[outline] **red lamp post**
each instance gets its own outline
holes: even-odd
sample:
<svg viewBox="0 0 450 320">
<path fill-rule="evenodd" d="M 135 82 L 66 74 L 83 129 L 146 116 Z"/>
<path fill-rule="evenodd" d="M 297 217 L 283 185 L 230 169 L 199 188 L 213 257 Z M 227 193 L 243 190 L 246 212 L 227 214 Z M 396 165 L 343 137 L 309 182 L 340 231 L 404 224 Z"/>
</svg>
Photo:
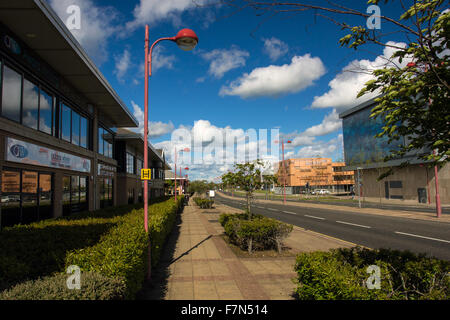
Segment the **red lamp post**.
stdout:
<svg viewBox="0 0 450 320">
<path fill-rule="evenodd" d="M 281 140 L 282 148 L 282 159 L 284 175 L 283 180 L 283 192 L 284 198 L 283 203 L 286 204 L 286 168 L 284 156 L 284 140 Z M 287 143 L 291 143 L 293 141 L 287 140 L 286 144 Z M 277 141 L 276 139 L 275 143 L 279 143 L 278 139 Z"/>
<path fill-rule="evenodd" d="M 144 124 L 144 169 L 148 169 L 148 97 L 148 84 L 149 78 L 152 74 L 152 52 L 155 45 L 160 42 L 165 40 L 169 40 L 177 43 L 177 44 L 182 50 L 187 51 L 194 49 L 198 42 L 198 38 L 194 31 L 187 29 L 181 29 L 175 37 L 167 37 L 156 40 L 149 49 L 149 26 L 146 24 L 145 33 L 145 81 Z M 148 180 L 144 180 L 144 218 L 145 230 L 148 235 Z M 150 270 L 147 277 L 150 278 Z"/>
</svg>

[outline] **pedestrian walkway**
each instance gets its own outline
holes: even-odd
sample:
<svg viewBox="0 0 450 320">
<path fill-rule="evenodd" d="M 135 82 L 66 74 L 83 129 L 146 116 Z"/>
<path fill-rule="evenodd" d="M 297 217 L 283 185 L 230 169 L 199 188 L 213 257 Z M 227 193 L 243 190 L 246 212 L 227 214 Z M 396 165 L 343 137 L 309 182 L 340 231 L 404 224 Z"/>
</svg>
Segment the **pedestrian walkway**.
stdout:
<svg viewBox="0 0 450 320">
<path fill-rule="evenodd" d="M 444 214 L 439 218 L 437 218 L 435 213 L 427 212 L 422 212 L 402 210 L 379 209 L 375 208 L 359 208 L 341 205 L 323 204 L 300 202 L 289 201 L 286 205 L 293 206 L 303 207 L 310 208 L 316 208 L 332 210 L 337 211 L 341 211 L 362 213 L 373 214 L 397 217 L 431 221 L 450 222 L 450 215 Z M 282 203 L 282 200 L 271 200 L 255 199 L 253 203 L 269 203 L 278 204 Z M 223 193 L 219 193 L 222 197 L 230 199 L 238 199 L 243 200 L 242 198 L 229 196 Z"/>
<path fill-rule="evenodd" d="M 295 253 L 319 250 L 328 250 L 332 248 L 355 246 L 353 244 L 309 231 L 296 227 L 287 239 L 285 244 L 291 249 L 292 255 L 285 257 L 242 258 L 237 256 L 230 248 L 223 238 L 223 229 L 218 221 L 220 213 L 228 213 L 243 212 L 237 209 L 218 204 L 212 209 L 199 209 L 190 199 L 190 205 L 185 207 L 164 249 L 164 254 L 158 267 L 153 270 L 151 283 L 147 284 L 140 295 L 140 299 L 184 300 L 249 300 L 292 299 L 295 286 L 292 280 L 296 275 L 293 269 L 295 262 Z"/>
</svg>

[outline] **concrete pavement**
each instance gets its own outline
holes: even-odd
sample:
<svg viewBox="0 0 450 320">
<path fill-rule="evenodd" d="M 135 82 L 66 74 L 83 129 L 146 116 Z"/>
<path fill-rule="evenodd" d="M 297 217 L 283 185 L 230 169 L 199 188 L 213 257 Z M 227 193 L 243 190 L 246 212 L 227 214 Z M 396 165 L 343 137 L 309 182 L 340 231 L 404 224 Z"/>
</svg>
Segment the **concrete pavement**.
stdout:
<svg viewBox="0 0 450 320">
<path fill-rule="evenodd" d="M 295 253 L 314 251 L 342 247 L 352 247 L 354 244 L 295 227 L 285 243 L 290 249 L 291 256 L 275 257 L 238 257 L 228 245 L 222 237 L 223 229 L 218 221 L 220 213 L 234 213 L 243 211 L 228 206 L 217 204 L 211 209 L 199 209 L 190 199 L 190 205 L 185 207 L 174 230 L 166 245 L 160 265 L 153 271 L 151 283 L 147 284 L 140 295 L 139 299 L 186 300 L 250 300 L 293 299 L 292 295 L 295 289 L 295 285 L 292 280 L 296 275 L 293 269 L 295 262 Z"/>
</svg>

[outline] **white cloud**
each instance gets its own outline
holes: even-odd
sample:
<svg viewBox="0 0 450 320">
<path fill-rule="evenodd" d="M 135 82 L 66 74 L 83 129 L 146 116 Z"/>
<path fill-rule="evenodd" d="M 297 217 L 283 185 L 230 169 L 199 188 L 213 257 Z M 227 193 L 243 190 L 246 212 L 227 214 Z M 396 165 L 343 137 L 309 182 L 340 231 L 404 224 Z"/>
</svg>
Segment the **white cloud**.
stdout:
<svg viewBox="0 0 450 320">
<path fill-rule="evenodd" d="M 160 69 L 166 68 L 167 69 L 173 69 L 176 58 L 174 55 L 166 55 L 164 54 L 164 50 L 165 50 L 163 46 L 159 45 L 155 46 L 152 52 L 152 74 L 156 72 Z M 145 62 L 140 64 L 140 72 L 143 76 L 145 70 Z"/>
<path fill-rule="evenodd" d="M 220 91 L 220 96 L 231 95 L 236 95 L 242 98 L 263 97 L 263 96 L 274 97 L 290 93 L 296 93 L 312 85 L 314 81 L 320 78 L 325 72 L 325 68 L 319 57 L 311 57 L 309 53 L 303 56 L 294 56 L 290 64 L 286 64 L 281 66 L 271 65 L 267 67 L 257 68 L 248 74 L 247 73 L 227 86 L 222 87 Z"/>
<path fill-rule="evenodd" d="M 241 50 L 234 46 L 232 46 L 230 50 L 224 49 L 216 49 L 210 52 L 203 53 L 201 56 L 206 60 L 210 62 L 209 73 L 217 78 L 222 78 L 225 73 L 233 69 L 245 66 L 246 62 L 246 58 L 249 57 L 249 53 L 247 51 Z"/>
<path fill-rule="evenodd" d="M 107 40 L 121 27 L 117 27 L 115 21 L 117 18 L 117 10 L 110 6 L 106 7 L 97 6 L 90 0 L 50 0 L 50 5 L 65 24 L 70 16 L 66 11 L 69 6 L 74 5 L 80 7 L 81 28 L 71 30 L 71 32 L 78 41 L 95 62 L 99 66 L 108 59 Z"/>
<path fill-rule="evenodd" d="M 323 95 L 315 97 L 311 107 L 314 108 L 327 108 L 332 107 L 344 111 L 377 96 L 380 93 L 368 93 L 357 99 L 357 95 L 367 81 L 374 79 L 374 76 L 370 73 L 374 70 L 385 66 L 392 67 L 396 65 L 403 68 L 411 59 L 404 59 L 401 65 L 396 58 L 392 62 L 388 60 L 397 49 L 390 47 L 385 47 L 382 56 L 378 56 L 375 60 L 354 60 L 343 69 L 329 84 L 330 90 Z M 387 42 L 388 45 L 400 47 L 404 47 L 407 45 L 403 43 Z"/>
<path fill-rule="evenodd" d="M 123 77 L 129 69 L 131 61 L 130 58 L 130 54 L 129 52 L 126 48 L 122 56 L 118 57 L 115 58 L 116 63 L 115 64 L 115 69 L 114 73 L 116 74 L 118 80 L 121 81 Z"/>
<path fill-rule="evenodd" d="M 282 41 L 274 37 L 273 37 L 269 39 L 264 39 L 264 52 L 268 54 L 272 61 L 276 60 L 287 53 L 289 49 L 288 45 Z"/>
<path fill-rule="evenodd" d="M 199 0 L 195 1 L 191 0 L 140 0 L 140 3 L 133 10 L 134 20 L 127 23 L 127 29 L 133 29 L 145 25 L 145 24 L 154 25 L 158 22 L 164 20 L 170 20 L 174 25 L 178 25 L 181 23 L 180 18 L 180 14 L 184 11 L 195 8 L 197 4 L 203 4 L 207 2 L 207 0 Z"/>
<path fill-rule="evenodd" d="M 174 130 L 174 126 L 172 122 L 166 123 L 160 122 L 155 122 L 149 121 L 149 138 L 155 138 L 163 136 L 170 133 Z M 139 126 L 138 128 L 128 128 L 131 130 L 138 133 L 143 134 L 144 132 L 144 112 L 139 105 L 132 101 L 131 102 L 133 109 L 133 113 L 134 117 L 138 120 Z"/>
<path fill-rule="evenodd" d="M 319 141 L 312 145 L 303 147 L 298 150 L 296 157 L 306 158 L 317 157 L 325 157 L 338 159 L 342 157 L 343 143 L 343 137 L 341 133 L 337 137 L 325 142 Z"/>
</svg>

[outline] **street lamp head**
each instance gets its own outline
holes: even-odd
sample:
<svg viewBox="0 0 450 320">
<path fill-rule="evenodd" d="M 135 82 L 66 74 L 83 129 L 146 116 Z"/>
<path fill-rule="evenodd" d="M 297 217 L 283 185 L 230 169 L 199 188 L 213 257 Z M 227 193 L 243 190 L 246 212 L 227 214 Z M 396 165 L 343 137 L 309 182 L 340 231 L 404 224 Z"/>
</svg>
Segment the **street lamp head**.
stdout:
<svg viewBox="0 0 450 320">
<path fill-rule="evenodd" d="M 185 29 L 180 30 L 176 36 L 175 36 L 174 40 L 181 49 L 185 51 L 189 51 L 194 49 L 198 43 L 198 38 L 194 31 L 190 29 L 185 28 Z"/>
</svg>

